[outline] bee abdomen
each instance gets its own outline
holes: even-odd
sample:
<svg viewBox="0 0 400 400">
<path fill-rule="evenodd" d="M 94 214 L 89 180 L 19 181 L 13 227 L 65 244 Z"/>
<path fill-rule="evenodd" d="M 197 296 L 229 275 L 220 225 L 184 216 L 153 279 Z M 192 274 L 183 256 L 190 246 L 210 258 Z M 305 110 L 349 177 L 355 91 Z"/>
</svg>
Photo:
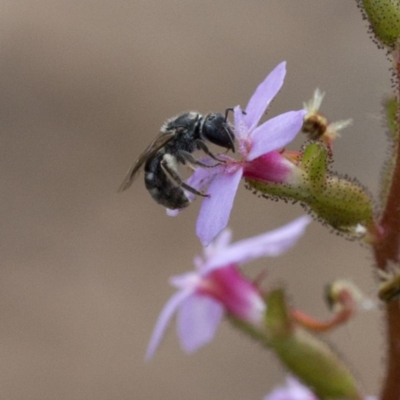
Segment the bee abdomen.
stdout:
<svg viewBox="0 0 400 400">
<path fill-rule="evenodd" d="M 145 166 L 145 186 L 154 200 L 158 203 L 170 209 L 179 209 L 187 207 L 189 205 L 189 201 L 183 190 L 172 181 L 165 173 L 161 166 L 162 155 L 149 160 L 148 161 Z"/>
</svg>

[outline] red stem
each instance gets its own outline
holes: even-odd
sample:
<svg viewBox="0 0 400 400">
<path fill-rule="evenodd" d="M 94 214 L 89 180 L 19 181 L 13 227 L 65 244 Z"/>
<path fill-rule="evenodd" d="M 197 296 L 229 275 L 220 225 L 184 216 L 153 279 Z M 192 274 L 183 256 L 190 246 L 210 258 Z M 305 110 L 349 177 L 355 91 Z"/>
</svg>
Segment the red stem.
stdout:
<svg viewBox="0 0 400 400">
<path fill-rule="evenodd" d="M 348 321 L 354 314 L 356 306 L 355 302 L 352 295 L 346 290 L 342 290 L 338 297 L 337 301 L 338 305 L 340 303 L 342 307 L 333 317 L 326 321 L 320 321 L 311 316 L 310 316 L 299 310 L 293 309 L 291 311 L 292 316 L 295 321 L 307 329 L 317 332 L 326 332 L 331 330 Z"/>
<path fill-rule="evenodd" d="M 374 254 L 378 269 L 387 270 L 389 265 L 395 263 L 399 266 L 400 252 L 400 147 L 397 140 L 397 158 L 390 190 L 384 212 L 380 224 L 383 231 L 383 236 L 381 240 L 374 244 Z M 400 304 L 398 300 L 394 300 L 386 304 L 387 348 L 387 368 L 381 396 L 382 400 L 400 400 Z M 397 85 L 400 86 L 400 63 L 396 64 Z M 397 127 L 400 138 L 400 110 L 398 106 L 397 119 Z M 398 102 L 400 98 L 400 87 L 399 89 Z"/>
</svg>

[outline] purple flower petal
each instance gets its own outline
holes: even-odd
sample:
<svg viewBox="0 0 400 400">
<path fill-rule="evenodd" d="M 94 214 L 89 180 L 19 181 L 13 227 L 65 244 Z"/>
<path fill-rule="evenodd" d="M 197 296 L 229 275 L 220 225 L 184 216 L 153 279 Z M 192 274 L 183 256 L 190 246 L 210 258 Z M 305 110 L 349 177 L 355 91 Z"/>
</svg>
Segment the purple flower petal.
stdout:
<svg viewBox="0 0 400 400">
<path fill-rule="evenodd" d="M 303 118 L 306 113 L 306 110 L 292 111 L 280 115 L 267 121 L 253 131 L 252 136 L 252 147 L 246 159 L 250 161 L 255 159 L 262 155 L 281 148 L 291 142 L 300 130 L 303 123 Z"/>
<path fill-rule="evenodd" d="M 224 311 L 223 305 L 210 297 L 198 295 L 193 295 L 184 302 L 180 306 L 177 318 L 177 328 L 178 334 L 182 348 L 188 353 L 192 353 L 212 340 L 221 321 Z"/>
<path fill-rule="evenodd" d="M 215 252 L 222 251 L 228 246 L 231 241 L 232 237 L 232 232 L 230 229 L 226 229 L 220 233 L 215 239 L 212 244 L 212 250 Z M 207 249 L 206 247 L 206 253 L 209 248 L 211 250 L 210 245 Z"/>
<path fill-rule="evenodd" d="M 186 183 L 190 186 L 200 191 L 209 184 L 212 179 L 221 169 L 217 166 L 214 168 L 204 168 L 198 167 L 187 180 Z M 166 211 L 168 216 L 176 216 L 182 211 L 186 209 L 178 209 L 174 210 L 168 209 Z M 217 161 L 210 159 L 200 159 L 201 162 L 208 164 L 214 165 Z M 185 194 L 190 201 L 194 200 L 195 196 L 192 192 L 185 191 Z"/>
<path fill-rule="evenodd" d="M 187 180 L 186 183 L 190 186 L 200 191 L 201 190 L 208 185 L 213 178 L 216 174 L 222 171 L 223 166 L 219 165 L 215 165 L 219 163 L 218 162 L 209 158 L 202 158 L 198 160 L 205 164 L 214 166 L 212 168 L 208 168 L 198 167 L 195 170 Z M 190 193 L 192 198 L 195 196 Z"/>
<path fill-rule="evenodd" d="M 245 110 L 246 114 L 244 117 L 247 127 L 251 130 L 257 125 L 260 119 L 272 100 L 279 91 L 283 84 L 286 73 L 286 62 L 282 62 L 275 68 L 257 88 L 249 101 Z"/>
<path fill-rule="evenodd" d="M 226 228 L 226 229 L 222 230 L 214 240 L 206 247 L 203 250 L 205 260 L 212 258 L 216 254 L 222 252 L 228 247 L 232 237 L 232 233 L 230 229 Z M 204 260 L 203 263 L 204 265 Z"/>
<path fill-rule="evenodd" d="M 264 400 L 318 400 L 315 394 L 313 394 L 309 388 L 293 378 L 287 378 L 286 386 L 279 387 L 272 391 L 269 395 L 264 398 Z"/>
<path fill-rule="evenodd" d="M 235 137 L 239 145 L 242 143 L 240 142 L 244 140 L 248 137 L 249 131 L 249 130 L 245 121 L 244 120 L 244 115 L 245 115 L 239 106 L 234 107 L 234 121 L 235 133 Z"/>
<path fill-rule="evenodd" d="M 243 168 L 239 167 L 235 172 L 216 175 L 208 189 L 209 198 L 204 198 L 202 204 L 196 226 L 196 232 L 201 241 L 204 246 L 207 246 L 227 225 L 237 189 L 243 173 Z"/>
<path fill-rule="evenodd" d="M 193 290 L 191 289 L 189 290 L 183 290 L 174 294 L 169 300 L 164 307 L 158 319 L 150 340 L 146 354 L 146 360 L 150 360 L 153 356 L 155 352 L 161 341 L 165 331 L 174 313 L 181 304 L 189 297 L 193 294 Z"/>
<path fill-rule="evenodd" d="M 299 238 L 304 232 L 305 229 L 312 219 L 307 216 L 303 216 L 282 227 L 272 231 L 247 239 L 232 244 L 223 251 L 216 254 L 206 262 L 206 269 L 208 273 L 211 270 L 225 265 L 234 264 L 241 264 L 262 257 L 273 257 L 281 254 L 294 245 Z"/>
</svg>

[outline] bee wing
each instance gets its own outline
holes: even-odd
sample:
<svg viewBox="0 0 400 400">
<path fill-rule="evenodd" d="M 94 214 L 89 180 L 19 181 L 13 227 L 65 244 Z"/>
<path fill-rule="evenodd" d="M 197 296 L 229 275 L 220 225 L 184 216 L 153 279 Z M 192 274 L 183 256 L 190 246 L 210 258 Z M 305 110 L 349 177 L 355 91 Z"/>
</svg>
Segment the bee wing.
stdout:
<svg viewBox="0 0 400 400">
<path fill-rule="evenodd" d="M 157 151 L 167 144 L 168 142 L 172 140 L 175 135 L 175 132 L 161 132 L 149 146 L 141 153 L 137 159 L 128 170 L 124 179 L 117 192 L 121 192 L 129 188 L 132 184 L 134 180 L 135 176 L 145 162 L 150 158 L 155 155 Z"/>
</svg>

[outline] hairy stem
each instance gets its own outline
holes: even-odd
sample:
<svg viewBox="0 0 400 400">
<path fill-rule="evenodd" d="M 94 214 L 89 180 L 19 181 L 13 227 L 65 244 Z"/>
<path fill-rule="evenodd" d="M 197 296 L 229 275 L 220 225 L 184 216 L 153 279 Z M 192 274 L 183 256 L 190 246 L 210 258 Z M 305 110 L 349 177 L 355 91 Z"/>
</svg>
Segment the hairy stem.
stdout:
<svg viewBox="0 0 400 400">
<path fill-rule="evenodd" d="M 392 177 L 393 176 L 387 200 L 380 224 L 382 231 L 382 239 L 377 242 L 374 246 L 374 253 L 378 269 L 387 270 L 389 265 L 394 263 L 398 265 L 400 257 L 400 147 L 397 140 L 396 146 L 397 146 L 396 152 L 397 156 Z M 381 400 L 400 400 L 400 304 L 398 299 L 386 303 L 386 309 L 385 318 L 387 334 L 387 357 L 386 374 L 382 389 Z M 397 96 L 400 100 L 400 65 L 397 60 L 396 69 L 396 74 L 398 91 Z M 398 108 L 397 113 L 397 129 L 400 135 L 400 111 Z"/>
</svg>

